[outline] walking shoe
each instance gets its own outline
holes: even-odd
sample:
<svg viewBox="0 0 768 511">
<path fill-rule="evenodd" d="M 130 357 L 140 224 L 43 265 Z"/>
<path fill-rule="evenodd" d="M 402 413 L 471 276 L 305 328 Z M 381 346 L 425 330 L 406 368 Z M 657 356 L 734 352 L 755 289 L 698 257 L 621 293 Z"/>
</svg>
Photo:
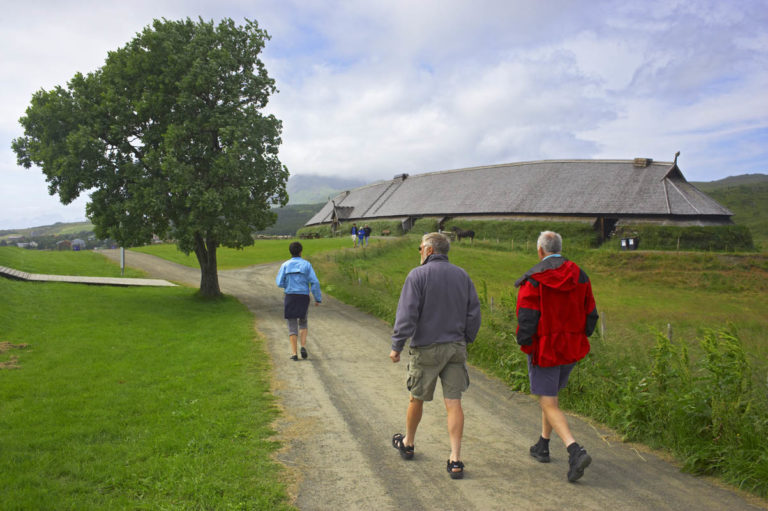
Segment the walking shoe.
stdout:
<svg viewBox="0 0 768 511">
<path fill-rule="evenodd" d="M 539 441 L 534 445 L 530 447 L 530 455 L 538 461 L 544 463 L 550 462 L 549 441 L 540 437 Z"/>
<path fill-rule="evenodd" d="M 567 476 L 569 482 L 574 482 L 582 477 L 585 469 L 589 466 L 592 460 L 591 456 L 586 451 L 583 447 L 578 446 L 570 453 L 569 460 L 569 470 Z"/>
<path fill-rule="evenodd" d="M 289 358 L 294 361 L 298 361 L 298 357 L 297 355 L 293 355 Z"/>
<path fill-rule="evenodd" d="M 300 349 L 302 359 L 306 359 L 308 357 L 308 353 L 305 347 L 301 347 L 301 351 Z"/>
</svg>

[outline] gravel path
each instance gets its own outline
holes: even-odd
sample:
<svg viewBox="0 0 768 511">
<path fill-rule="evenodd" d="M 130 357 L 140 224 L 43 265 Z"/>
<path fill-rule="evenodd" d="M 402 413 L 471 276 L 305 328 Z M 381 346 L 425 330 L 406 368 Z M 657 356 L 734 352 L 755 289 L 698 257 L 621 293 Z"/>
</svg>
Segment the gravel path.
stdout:
<svg viewBox="0 0 768 511">
<path fill-rule="evenodd" d="M 444 408 L 439 390 L 435 401 L 425 404 L 424 416 L 416 438 L 416 459 L 405 462 L 391 446 L 391 434 L 403 431 L 408 394 L 405 385 L 406 360 L 394 365 L 389 359 L 391 326 L 327 296 L 319 307 L 310 306 L 308 360 L 296 362 L 289 360 L 289 345 L 282 312 L 282 292 L 274 284 L 278 263 L 220 272 L 221 291 L 237 297 L 255 314 L 257 330 L 264 336 L 273 365 L 273 390 L 284 413 L 275 425 L 284 447 L 276 456 L 288 468 L 296 506 L 303 510 L 375 510 L 420 509 L 507 510 L 519 509 L 676 510 L 768 509 L 766 502 L 724 488 L 712 479 L 690 476 L 643 447 L 621 443 L 609 430 L 570 415 L 568 419 L 576 437 L 589 451 L 594 461 L 577 484 L 566 482 L 567 454 L 557 438 L 552 438 L 552 463 L 540 464 L 528 455 L 528 447 L 539 437 L 540 411 L 536 402 L 529 396 L 510 391 L 504 384 L 470 368 L 471 385 L 463 400 L 466 419 L 462 453 L 466 466 L 465 480 L 451 481 L 444 466 L 449 450 Z M 125 265 L 147 271 L 151 276 L 198 287 L 201 272 L 147 255 L 128 251 Z M 119 261 L 118 251 L 105 251 L 106 256 Z"/>
</svg>

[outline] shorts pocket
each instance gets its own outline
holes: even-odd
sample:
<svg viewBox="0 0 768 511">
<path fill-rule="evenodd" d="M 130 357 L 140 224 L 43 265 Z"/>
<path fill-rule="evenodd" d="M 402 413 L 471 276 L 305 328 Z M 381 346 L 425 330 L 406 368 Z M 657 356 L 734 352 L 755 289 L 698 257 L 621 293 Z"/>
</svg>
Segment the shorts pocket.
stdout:
<svg viewBox="0 0 768 511">
<path fill-rule="evenodd" d="M 423 372 L 419 369 L 413 369 L 409 366 L 408 370 L 406 386 L 409 391 L 416 389 L 418 385 L 419 385 L 423 378 Z"/>
<path fill-rule="evenodd" d="M 416 348 L 412 349 L 410 353 L 412 357 L 412 365 L 426 367 L 436 366 L 438 364 L 437 345 L 435 344 L 429 346 Z"/>
</svg>

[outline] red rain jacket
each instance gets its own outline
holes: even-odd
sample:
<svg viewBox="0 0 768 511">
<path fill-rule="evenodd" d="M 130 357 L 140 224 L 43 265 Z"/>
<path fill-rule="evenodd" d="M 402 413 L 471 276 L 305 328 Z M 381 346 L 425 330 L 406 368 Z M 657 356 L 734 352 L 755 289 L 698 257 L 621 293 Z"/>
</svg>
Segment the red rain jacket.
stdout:
<svg viewBox="0 0 768 511">
<path fill-rule="evenodd" d="M 542 261 L 531 269 L 514 284 L 519 288 L 516 311 L 518 320 L 517 341 L 522 351 L 532 356 L 532 364 L 542 367 L 549 367 L 573 363 L 583 358 L 591 350 L 588 338 L 594 331 L 598 316 L 589 278 L 576 264 L 562 257 L 551 257 Z"/>
</svg>

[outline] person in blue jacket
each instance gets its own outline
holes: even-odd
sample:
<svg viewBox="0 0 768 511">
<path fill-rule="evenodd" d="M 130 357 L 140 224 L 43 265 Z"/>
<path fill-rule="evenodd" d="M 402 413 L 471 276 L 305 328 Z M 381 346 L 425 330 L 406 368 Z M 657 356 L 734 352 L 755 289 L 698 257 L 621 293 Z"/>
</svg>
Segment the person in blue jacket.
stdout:
<svg viewBox="0 0 768 511">
<path fill-rule="evenodd" d="M 300 338 L 301 350 L 301 357 L 305 360 L 308 356 L 306 348 L 308 329 L 307 317 L 311 292 L 314 297 L 316 307 L 323 301 L 318 280 L 310 262 L 301 258 L 303 248 L 300 242 L 292 242 L 289 247 L 292 258 L 282 264 L 276 278 L 276 285 L 285 290 L 284 303 L 284 316 L 287 321 L 292 354 L 291 359 L 298 362 L 297 342 Z"/>
</svg>

